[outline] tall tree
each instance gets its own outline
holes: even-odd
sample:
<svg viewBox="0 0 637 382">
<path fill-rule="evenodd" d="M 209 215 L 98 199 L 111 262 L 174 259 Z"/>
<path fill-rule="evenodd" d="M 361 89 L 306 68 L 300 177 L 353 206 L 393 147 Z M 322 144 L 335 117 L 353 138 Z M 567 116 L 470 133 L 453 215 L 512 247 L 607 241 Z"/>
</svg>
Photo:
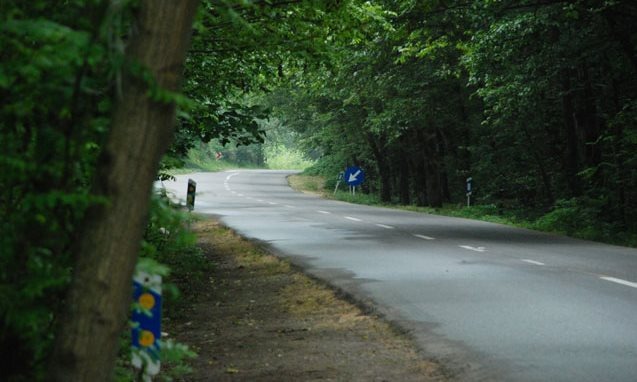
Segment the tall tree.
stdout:
<svg viewBox="0 0 637 382">
<path fill-rule="evenodd" d="M 134 31 L 126 51 L 126 57 L 131 67 L 142 66 L 139 71 L 127 71 L 124 77 L 121 96 L 117 97 L 112 126 L 107 143 L 99 161 L 93 192 L 107 198 L 107 203 L 89 210 L 84 228 L 78 235 L 74 252 L 77 260 L 71 288 L 66 303 L 66 309 L 57 338 L 51 365 L 51 379 L 59 381 L 110 381 L 118 346 L 118 339 L 125 325 L 130 301 L 130 284 L 148 209 L 150 193 L 160 158 L 170 142 L 175 116 L 175 103 L 164 93 L 179 91 L 184 63 L 198 1 L 142 0 L 138 6 Z M 147 71 L 151 77 L 140 75 Z"/>
</svg>

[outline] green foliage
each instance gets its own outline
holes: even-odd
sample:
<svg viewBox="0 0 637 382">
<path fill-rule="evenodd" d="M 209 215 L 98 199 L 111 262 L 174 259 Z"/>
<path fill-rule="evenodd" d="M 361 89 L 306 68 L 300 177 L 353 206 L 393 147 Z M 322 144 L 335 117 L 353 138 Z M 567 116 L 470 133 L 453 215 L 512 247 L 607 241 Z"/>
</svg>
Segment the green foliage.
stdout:
<svg viewBox="0 0 637 382">
<path fill-rule="evenodd" d="M 339 41 L 343 55 L 333 54 L 331 63 L 282 87 L 268 97 L 279 120 L 297 132 L 306 150 L 318 153 L 319 160 L 307 173 L 324 175 L 331 187 L 335 181 L 331 179 L 346 165 L 364 166 L 368 176 L 362 191 L 379 196 L 383 202 L 443 208 L 444 203 L 463 204 L 466 177 L 474 177 L 474 203 L 497 206 L 497 214 L 475 210 L 476 215 L 532 220 L 549 212 L 538 226 L 552 227 L 577 236 L 610 240 L 610 235 L 631 237 L 637 228 L 637 192 L 635 132 L 637 88 L 637 35 L 631 26 L 637 7 L 629 1 L 596 2 L 585 0 L 570 2 L 438 2 L 411 0 L 398 2 L 378 1 L 370 5 L 377 17 L 365 18 L 361 12 L 353 14 L 369 23 L 352 42 Z M 590 228 L 569 227 L 568 216 Z M 571 200 L 574 205 L 566 209 L 560 200 Z M 353 3 L 349 6 L 364 9 L 370 4 Z M 591 208 L 600 212 L 590 219 Z M 474 208 L 461 212 L 471 215 Z"/>
<path fill-rule="evenodd" d="M 163 277 L 163 281 L 164 317 L 172 317 L 182 311 L 194 298 L 190 289 L 199 287 L 207 281 L 207 276 L 214 265 L 205 259 L 201 251 L 195 244 L 196 237 L 188 228 L 192 219 L 190 214 L 181 211 L 172 206 L 166 195 L 161 192 L 153 197 L 148 225 L 145 233 L 137 269 L 153 274 L 157 274 Z M 172 339 L 166 339 L 161 342 L 161 353 L 162 371 L 159 376 L 160 380 L 170 381 L 191 371 L 186 360 L 196 357 L 196 353 L 189 349 L 187 345 L 176 342 Z M 116 375 L 116 379 L 122 381 L 133 380 L 137 372 L 130 363 L 130 350 L 131 346 L 130 331 L 126 331 L 122 337 Z"/>
<path fill-rule="evenodd" d="M 281 145 L 273 145 L 266 148 L 264 153 L 266 158 L 265 163 L 268 168 L 273 169 L 286 169 L 288 170 L 293 169 L 302 170 L 312 165 L 314 163 L 307 159 L 304 153 L 303 153 L 298 150 L 293 150 Z"/>
<path fill-rule="evenodd" d="M 126 7 L 108 9 L 99 2 L 72 1 L 60 4 L 52 11 L 47 1 L 5 2 L 0 6 L 0 58 L 0 141 L 2 145 L 0 160 L 0 351 L 5 357 L 0 367 L 0 375 L 11 380 L 41 380 L 46 373 L 45 362 L 50 352 L 59 311 L 72 273 L 71 249 L 77 230 L 88 208 L 107 202 L 91 195 L 89 188 L 95 162 L 109 122 L 111 82 L 118 70 L 122 55 L 115 43 L 128 12 Z"/>
<path fill-rule="evenodd" d="M 567 200 L 562 200 L 558 201 L 552 210 L 546 214 L 530 224 L 532 228 L 550 232 L 554 232 L 584 239 L 600 241 L 626 245 L 635 245 L 635 234 L 632 235 L 622 232 L 622 228 L 613 223 L 609 223 L 603 216 L 606 203 L 602 200 L 596 200 L 588 198 L 575 198 Z"/>
<path fill-rule="evenodd" d="M 230 144 L 224 146 L 217 140 L 212 140 L 206 144 L 200 143 L 189 150 L 187 156 L 184 160 L 184 165 L 187 171 L 197 170 L 210 171 L 218 171 L 240 167 L 245 168 L 264 168 L 264 158 L 263 149 L 261 144 L 254 144 L 246 146 L 241 146 Z M 217 158 L 218 153 L 222 155 L 222 158 Z"/>
<path fill-rule="evenodd" d="M 168 291 L 166 309 L 168 316 L 179 314 L 181 308 L 190 303 L 194 297 L 190 292 L 208 281 L 207 276 L 214 265 L 204 257 L 203 253 L 196 245 L 196 238 L 189 228 L 193 217 L 188 213 L 175 209 L 165 195 L 161 195 L 153 199 L 152 208 L 142 247 L 141 259 L 148 258 L 170 269 L 170 276 L 166 279 L 164 288 Z"/>
<path fill-rule="evenodd" d="M 464 179 L 471 175 L 475 180 L 474 200 L 486 206 L 458 209 L 453 214 L 531 221 L 536 228 L 624 243 L 636 243 L 637 213 L 637 35 L 633 26 L 637 6 L 629 0 L 555 2 L 382 0 L 315 1 L 202 1 L 186 68 L 185 95 L 169 93 L 153 85 L 150 94 L 157 101 L 179 103 L 179 124 L 175 142 L 161 168 L 187 165 L 213 170 L 232 165 L 285 167 L 309 165 L 299 152 L 316 161 L 307 172 L 327 176 L 326 189 L 333 190 L 338 172 L 350 164 L 364 167 L 368 179 L 357 198 L 375 202 L 435 207 L 439 212 L 464 203 Z M 0 351 L 5 357 L 0 374 L 10 380 L 42 380 L 63 298 L 73 270 L 72 248 L 78 229 L 92 208 L 109 202 L 91 195 L 95 166 L 109 130 L 113 99 L 121 92 L 120 79 L 125 71 L 152 85 L 148 72 L 122 59 L 136 1 L 79 0 L 58 2 L 5 0 L 0 6 L 0 227 Z M 156 200 L 143 248 L 144 255 L 171 266 L 173 277 L 204 281 L 205 260 L 194 248 L 181 219 Z M 217 162 L 215 153 L 222 152 L 225 158 Z"/>
</svg>

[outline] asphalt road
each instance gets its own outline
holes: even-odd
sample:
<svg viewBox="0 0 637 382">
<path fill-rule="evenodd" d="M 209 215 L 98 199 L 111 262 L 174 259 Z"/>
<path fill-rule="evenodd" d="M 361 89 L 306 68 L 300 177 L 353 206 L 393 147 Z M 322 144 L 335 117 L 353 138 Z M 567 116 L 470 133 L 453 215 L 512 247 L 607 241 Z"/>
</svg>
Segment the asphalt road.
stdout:
<svg viewBox="0 0 637 382">
<path fill-rule="evenodd" d="M 188 177 L 197 181 L 196 212 L 218 215 L 223 222 L 244 236 L 268 243 L 274 251 L 300 265 L 309 273 L 326 280 L 371 306 L 391 320 L 410 331 L 425 353 L 442 361 L 460 381 L 637 381 L 637 250 L 559 237 L 495 224 L 330 201 L 294 191 L 288 188 L 285 171 L 236 171 L 219 173 L 200 173 L 178 177 L 178 182 L 164 182 L 165 187 L 184 200 Z"/>
</svg>

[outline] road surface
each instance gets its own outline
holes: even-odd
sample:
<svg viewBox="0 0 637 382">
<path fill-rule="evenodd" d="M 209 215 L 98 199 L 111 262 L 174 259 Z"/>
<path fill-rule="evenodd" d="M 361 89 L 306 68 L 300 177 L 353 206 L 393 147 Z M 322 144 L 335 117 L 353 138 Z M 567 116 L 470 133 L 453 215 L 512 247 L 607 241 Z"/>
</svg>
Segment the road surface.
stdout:
<svg viewBox="0 0 637 382">
<path fill-rule="evenodd" d="M 187 178 L 197 181 L 196 212 L 215 215 L 242 235 L 267 243 L 274 251 L 300 265 L 308 272 L 344 290 L 411 332 L 425 354 L 442 361 L 460 381 L 637 381 L 637 250 L 571 239 L 489 223 L 331 201 L 291 190 L 287 184 L 285 171 L 248 170 L 217 173 L 199 173 L 178 177 L 177 182 L 164 182 L 165 188 L 185 200 Z"/>
</svg>

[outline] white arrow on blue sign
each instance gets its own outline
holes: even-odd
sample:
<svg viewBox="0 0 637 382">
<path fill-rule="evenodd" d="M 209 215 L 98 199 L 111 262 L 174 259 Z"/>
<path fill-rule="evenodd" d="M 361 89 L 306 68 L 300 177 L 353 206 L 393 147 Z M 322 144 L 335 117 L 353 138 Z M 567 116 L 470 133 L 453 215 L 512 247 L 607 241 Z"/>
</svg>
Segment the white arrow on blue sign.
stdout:
<svg viewBox="0 0 637 382">
<path fill-rule="evenodd" d="M 357 186 L 363 183 L 365 179 L 365 174 L 361 168 L 354 166 L 347 168 L 344 174 L 344 179 L 346 183 L 350 186 Z"/>
</svg>

